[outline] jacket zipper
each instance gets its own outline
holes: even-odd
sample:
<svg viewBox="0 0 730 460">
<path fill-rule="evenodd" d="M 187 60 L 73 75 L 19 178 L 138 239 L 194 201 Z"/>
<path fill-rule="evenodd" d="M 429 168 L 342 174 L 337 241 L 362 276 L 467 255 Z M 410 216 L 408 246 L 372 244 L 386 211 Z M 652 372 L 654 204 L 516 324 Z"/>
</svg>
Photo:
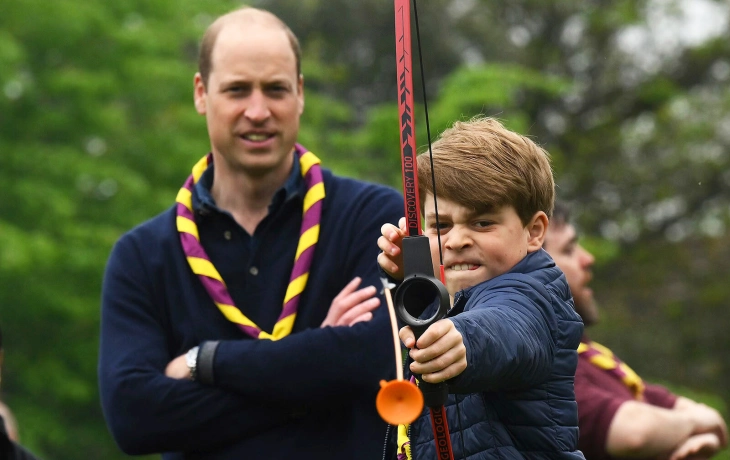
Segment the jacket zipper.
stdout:
<svg viewBox="0 0 730 460">
<path fill-rule="evenodd" d="M 388 448 L 389 435 L 391 427 L 390 423 L 389 425 L 388 423 L 386 430 L 385 438 L 384 442 L 382 460 L 386 460 L 386 456 Z"/>
</svg>

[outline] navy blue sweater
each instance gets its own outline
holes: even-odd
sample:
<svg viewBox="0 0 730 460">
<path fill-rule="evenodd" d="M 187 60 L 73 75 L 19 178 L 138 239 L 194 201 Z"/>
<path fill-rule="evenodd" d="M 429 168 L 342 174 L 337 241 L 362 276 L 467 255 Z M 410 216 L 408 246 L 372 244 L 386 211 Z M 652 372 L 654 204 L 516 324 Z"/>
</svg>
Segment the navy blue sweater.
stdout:
<svg viewBox="0 0 730 460">
<path fill-rule="evenodd" d="M 174 207 L 124 235 L 116 244 L 108 262 L 103 285 L 99 378 L 102 406 L 110 430 L 121 449 L 128 454 L 164 453 L 164 459 L 200 458 L 217 459 L 351 458 L 369 460 L 382 457 L 387 426 L 376 414 L 375 401 L 379 380 L 395 377 L 387 310 L 383 301 L 372 321 L 348 327 L 319 328 L 333 299 L 355 275 L 363 278 L 362 286 L 380 285 L 376 256 L 379 251 L 376 244 L 383 222 L 395 223 L 403 214 L 402 197 L 393 189 L 337 177 L 324 170 L 326 197 L 323 207 L 320 238 L 291 336 L 275 341 L 250 339 L 222 315 L 186 262 L 175 226 Z M 279 193 L 270 207 L 270 214 L 259 226 L 254 235 L 247 235 L 228 214 L 216 211 L 196 189 L 193 195 L 202 242 L 228 287 L 236 304 L 263 329 L 269 331 L 280 313 L 298 239 L 303 191 L 300 184 Z M 165 366 L 174 358 L 206 340 L 221 340 L 214 359 L 215 386 L 165 377 Z"/>
</svg>

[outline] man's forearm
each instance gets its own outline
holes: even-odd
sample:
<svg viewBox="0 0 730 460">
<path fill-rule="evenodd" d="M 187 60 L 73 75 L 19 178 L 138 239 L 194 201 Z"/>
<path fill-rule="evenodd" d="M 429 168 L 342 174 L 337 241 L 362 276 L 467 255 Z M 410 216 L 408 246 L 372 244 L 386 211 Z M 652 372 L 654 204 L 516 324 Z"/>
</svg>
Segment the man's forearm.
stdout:
<svg viewBox="0 0 730 460">
<path fill-rule="evenodd" d="M 652 457 L 670 453 L 695 432 L 696 427 L 691 415 L 684 411 L 671 410 L 657 407 L 636 401 L 627 401 L 620 406 L 613 419 L 609 428 L 606 449 L 611 456 L 622 457 Z"/>
</svg>

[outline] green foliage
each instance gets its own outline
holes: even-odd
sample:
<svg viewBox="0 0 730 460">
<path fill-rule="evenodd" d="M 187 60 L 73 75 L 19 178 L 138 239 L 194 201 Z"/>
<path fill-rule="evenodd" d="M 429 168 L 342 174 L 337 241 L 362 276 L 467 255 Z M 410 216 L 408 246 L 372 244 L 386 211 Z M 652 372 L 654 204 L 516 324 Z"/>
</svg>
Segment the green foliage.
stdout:
<svg viewBox="0 0 730 460">
<path fill-rule="evenodd" d="M 550 98 L 558 98 L 570 88 L 569 82 L 558 77 L 542 74 L 519 65 L 494 63 L 471 67 L 463 67 L 456 70 L 443 81 L 433 112 L 433 128 L 439 132 L 450 126 L 454 120 L 470 118 L 476 114 L 496 117 L 504 120 L 507 127 L 521 133 L 528 133 L 530 126 L 529 114 L 524 112 L 519 103 L 521 99 L 526 97 L 525 93 L 538 93 Z"/>
</svg>

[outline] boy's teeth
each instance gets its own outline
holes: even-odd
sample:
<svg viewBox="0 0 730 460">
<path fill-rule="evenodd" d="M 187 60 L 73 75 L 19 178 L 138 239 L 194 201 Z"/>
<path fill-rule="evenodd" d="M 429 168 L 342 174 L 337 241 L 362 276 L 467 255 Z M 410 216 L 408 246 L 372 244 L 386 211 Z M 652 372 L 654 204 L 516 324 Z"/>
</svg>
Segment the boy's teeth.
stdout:
<svg viewBox="0 0 730 460">
<path fill-rule="evenodd" d="M 469 269 L 469 265 L 467 264 L 457 264 L 453 266 L 452 265 L 452 270 L 459 271 L 467 270 Z"/>
</svg>

